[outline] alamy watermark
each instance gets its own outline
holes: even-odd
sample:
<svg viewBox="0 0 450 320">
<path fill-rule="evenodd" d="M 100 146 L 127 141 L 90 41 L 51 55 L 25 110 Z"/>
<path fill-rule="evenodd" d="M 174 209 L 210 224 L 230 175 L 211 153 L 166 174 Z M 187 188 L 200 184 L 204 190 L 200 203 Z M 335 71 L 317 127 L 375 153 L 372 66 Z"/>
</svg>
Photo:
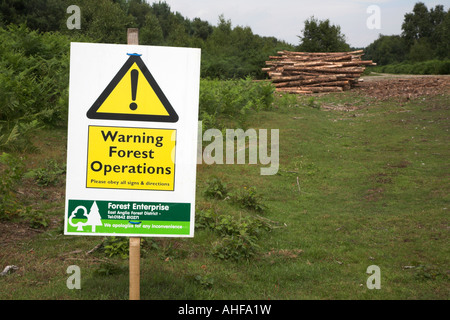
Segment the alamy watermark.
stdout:
<svg viewBox="0 0 450 320">
<path fill-rule="evenodd" d="M 68 18 L 66 22 L 67 28 L 70 30 L 77 29 L 81 29 L 81 11 L 79 6 L 75 5 L 71 5 L 67 8 L 66 12 L 72 15 L 68 17 Z"/>
<path fill-rule="evenodd" d="M 366 13 L 368 14 L 372 14 L 367 18 L 366 23 L 367 28 L 371 30 L 376 29 L 378 30 L 381 29 L 381 10 L 379 6 L 377 5 L 371 5 L 367 8 Z"/>
<path fill-rule="evenodd" d="M 380 267 L 375 265 L 372 265 L 367 268 L 366 272 L 367 274 L 371 274 L 368 278 L 366 284 L 367 288 L 371 290 L 374 289 L 381 289 L 381 272 Z"/>
<path fill-rule="evenodd" d="M 225 139 L 222 131 L 214 128 L 207 129 L 203 134 L 202 121 L 198 122 L 198 131 L 197 164 L 246 164 L 248 154 L 248 164 L 258 164 L 265 165 L 260 170 L 260 175 L 274 175 L 278 172 L 279 166 L 279 129 L 270 129 L 270 144 L 268 140 L 268 129 L 248 129 L 245 131 L 242 129 L 225 129 Z M 203 149 L 203 142 L 209 142 Z M 270 147 L 270 156 L 269 153 L 269 145 Z"/>
<path fill-rule="evenodd" d="M 68 289 L 81 289 L 81 270 L 79 266 L 76 265 L 72 265 L 67 268 L 66 272 L 67 274 L 71 274 L 68 278 L 66 282 L 66 285 Z"/>
</svg>

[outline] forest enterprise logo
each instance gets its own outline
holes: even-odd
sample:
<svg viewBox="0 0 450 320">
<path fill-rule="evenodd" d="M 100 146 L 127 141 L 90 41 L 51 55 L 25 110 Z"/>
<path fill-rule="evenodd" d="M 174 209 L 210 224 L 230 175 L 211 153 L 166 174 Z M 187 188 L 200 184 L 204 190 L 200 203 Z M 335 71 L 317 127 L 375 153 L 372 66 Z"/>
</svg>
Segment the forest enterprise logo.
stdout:
<svg viewBox="0 0 450 320">
<path fill-rule="evenodd" d="M 76 230 L 82 232 L 84 227 L 91 226 L 93 232 L 95 232 L 96 226 L 102 226 L 101 218 L 98 206 L 95 200 L 90 208 L 89 214 L 86 207 L 82 205 L 77 206 L 70 214 L 68 221 L 69 225 L 78 229 Z"/>
</svg>

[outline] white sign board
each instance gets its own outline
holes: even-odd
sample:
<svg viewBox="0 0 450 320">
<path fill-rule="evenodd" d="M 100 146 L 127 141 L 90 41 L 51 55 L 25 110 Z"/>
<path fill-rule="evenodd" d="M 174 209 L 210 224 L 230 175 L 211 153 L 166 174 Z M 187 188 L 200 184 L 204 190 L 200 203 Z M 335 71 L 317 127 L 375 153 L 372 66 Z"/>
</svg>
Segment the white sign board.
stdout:
<svg viewBox="0 0 450 320">
<path fill-rule="evenodd" d="M 66 192 L 65 235 L 129 236 L 172 237 L 193 237 L 194 231 L 195 195 L 200 62 L 200 49 L 148 46 L 81 43 L 71 43 L 70 63 L 69 111 Z"/>
</svg>

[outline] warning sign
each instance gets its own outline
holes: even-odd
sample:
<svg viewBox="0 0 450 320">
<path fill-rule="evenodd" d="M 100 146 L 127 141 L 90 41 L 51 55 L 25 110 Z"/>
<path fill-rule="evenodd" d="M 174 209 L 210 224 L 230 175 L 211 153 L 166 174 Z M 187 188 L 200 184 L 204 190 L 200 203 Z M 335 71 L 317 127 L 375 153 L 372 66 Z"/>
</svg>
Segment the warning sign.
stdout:
<svg viewBox="0 0 450 320">
<path fill-rule="evenodd" d="M 86 188 L 127 189 L 144 190 L 159 190 L 174 191 L 176 130 L 170 129 L 157 129 L 141 128 L 89 126 L 88 143 L 87 178 Z"/>
<path fill-rule="evenodd" d="M 197 165 L 198 113 L 200 76 L 200 50 L 191 48 L 85 43 L 72 43 L 70 54 L 70 72 L 66 185 L 64 234 L 84 236 L 163 237 L 193 237 L 195 226 L 196 169 Z"/>
<path fill-rule="evenodd" d="M 87 113 L 88 118 L 95 119 L 118 120 L 145 121 L 166 122 L 177 122 L 179 117 L 139 55 L 133 53 L 92 106 Z"/>
</svg>

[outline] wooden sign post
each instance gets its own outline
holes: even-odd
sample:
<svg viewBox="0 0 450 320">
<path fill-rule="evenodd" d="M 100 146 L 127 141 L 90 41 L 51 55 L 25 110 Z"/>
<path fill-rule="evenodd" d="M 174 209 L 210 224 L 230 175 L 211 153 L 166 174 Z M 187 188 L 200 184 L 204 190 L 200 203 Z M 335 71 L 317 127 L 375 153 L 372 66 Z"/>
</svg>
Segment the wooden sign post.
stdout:
<svg viewBox="0 0 450 320">
<path fill-rule="evenodd" d="M 129 300 L 140 300 L 140 245 L 141 241 L 140 237 L 130 237 L 129 242 Z M 139 45 L 139 30 L 136 28 L 128 28 L 127 33 L 127 45 Z"/>
<path fill-rule="evenodd" d="M 129 300 L 140 300 L 140 237 L 130 237 L 129 241 Z"/>
<path fill-rule="evenodd" d="M 127 29 L 127 44 L 71 43 L 70 66 L 68 137 L 64 234 L 80 236 L 120 236 L 129 238 L 129 300 L 140 300 L 140 246 L 142 237 L 193 237 L 195 222 L 195 199 L 200 67 L 200 49 L 139 45 L 137 29 Z"/>
</svg>

